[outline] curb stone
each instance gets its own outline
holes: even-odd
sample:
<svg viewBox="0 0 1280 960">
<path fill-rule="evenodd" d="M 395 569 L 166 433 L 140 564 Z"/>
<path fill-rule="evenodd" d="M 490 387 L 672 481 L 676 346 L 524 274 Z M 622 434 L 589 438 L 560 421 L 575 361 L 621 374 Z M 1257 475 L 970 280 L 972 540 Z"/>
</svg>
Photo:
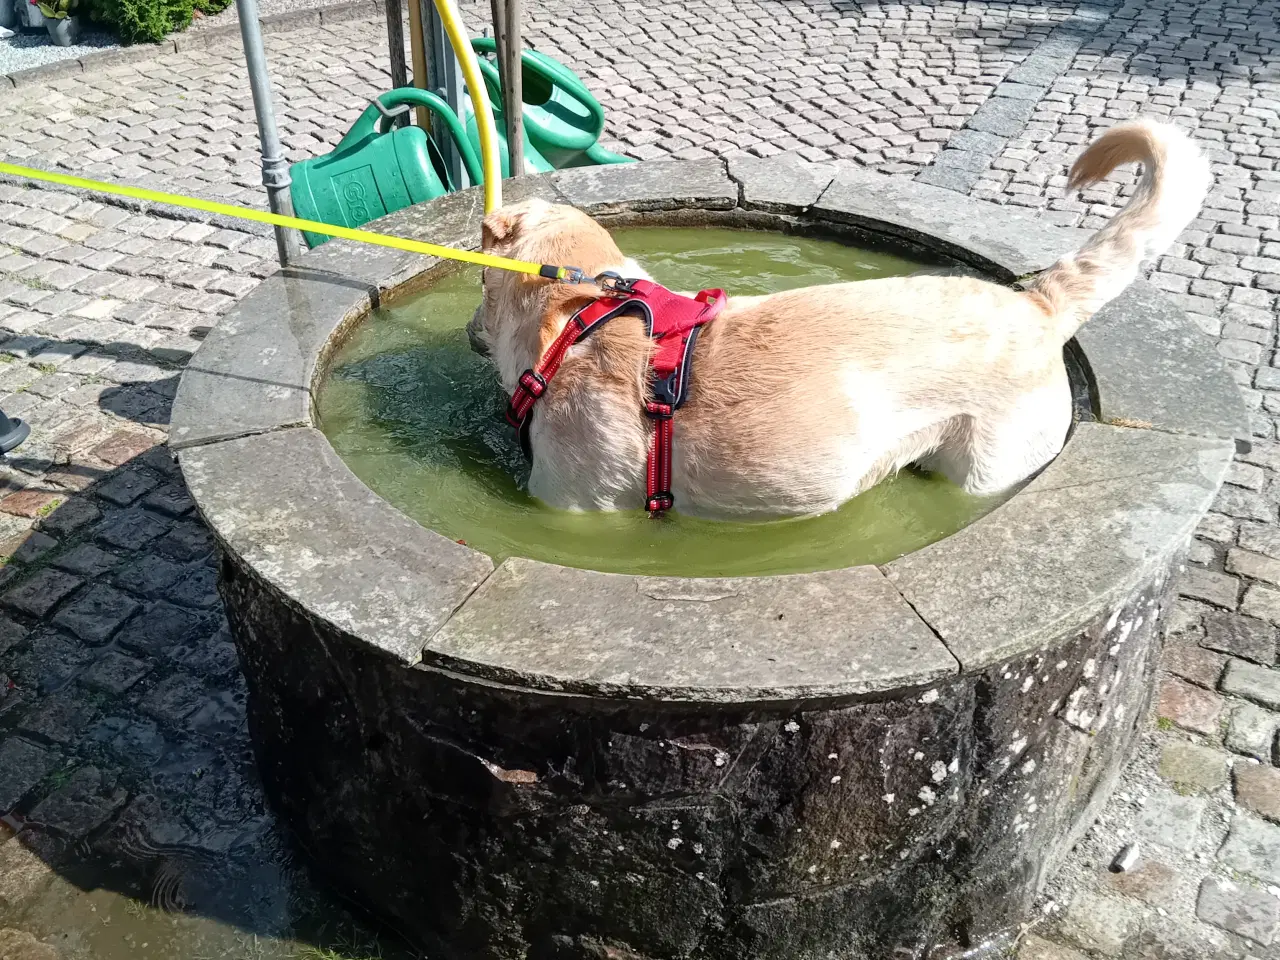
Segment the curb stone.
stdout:
<svg viewBox="0 0 1280 960">
<path fill-rule="evenodd" d="M 238 24 L 228 24 L 182 33 L 155 44 L 143 44 L 105 50 L 76 59 L 68 59 L 21 70 L 0 76 L 0 90 L 26 87 L 88 72 L 106 67 L 137 62 L 172 53 L 204 48 L 240 37 Z M 328 7 L 313 7 L 260 17 L 263 35 L 277 33 L 301 27 L 348 21 L 381 14 L 384 8 L 377 0 L 356 0 Z"/>
</svg>

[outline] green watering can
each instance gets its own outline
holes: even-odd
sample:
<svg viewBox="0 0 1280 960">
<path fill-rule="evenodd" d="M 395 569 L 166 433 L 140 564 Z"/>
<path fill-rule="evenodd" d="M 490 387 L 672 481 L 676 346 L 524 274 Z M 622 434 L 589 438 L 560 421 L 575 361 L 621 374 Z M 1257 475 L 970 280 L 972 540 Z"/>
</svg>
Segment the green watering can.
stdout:
<svg viewBox="0 0 1280 960">
<path fill-rule="evenodd" d="M 392 130 L 393 119 L 413 105 L 427 108 L 444 123 L 456 145 L 469 179 L 478 185 L 483 179 L 480 164 L 458 117 L 441 98 L 426 90 L 402 88 L 381 95 L 365 110 L 331 154 L 294 163 L 290 168 L 292 201 L 297 217 L 354 228 L 394 211 L 442 196 L 454 189 L 441 178 L 444 167 L 434 143 L 423 129 L 412 125 Z M 303 232 L 309 247 L 313 248 L 329 240 L 327 236 Z"/>
<path fill-rule="evenodd" d="M 604 128 L 604 109 L 575 73 L 557 61 L 536 51 L 525 49 L 522 53 L 522 121 L 525 137 L 525 173 L 540 173 L 567 167 L 631 162 L 629 158 L 608 151 L 597 142 Z M 492 57 L 496 56 L 496 41 L 492 38 L 474 38 L 472 43 L 489 95 L 498 134 L 503 177 L 510 175 L 506 146 L 499 68 Z M 479 135 L 473 108 L 467 110 L 467 135 L 474 149 L 478 149 Z"/>
</svg>

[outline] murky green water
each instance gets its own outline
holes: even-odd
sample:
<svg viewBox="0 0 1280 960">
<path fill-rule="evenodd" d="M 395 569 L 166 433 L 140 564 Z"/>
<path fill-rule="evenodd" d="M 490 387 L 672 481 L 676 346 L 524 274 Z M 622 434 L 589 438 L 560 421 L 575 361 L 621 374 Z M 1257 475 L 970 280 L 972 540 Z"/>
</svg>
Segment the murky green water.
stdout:
<svg viewBox="0 0 1280 960">
<path fill-rule="evenodd" d="M 527 466 L 502 412 L 506 400 L 489 363 L 470 351 L 464 329 L 479 299 L 479 271 L 463 270 L 439 282 L 423 294 L 372 314 L 337 355 L 317 403 L 322 428 L 346 463 L 369 486 L 415 520 L 500 559 L 513 555 L 604 571 L 695 576 L 776 574 L 884 562 L 949 535 L 994 507 L 997 501 L 969 496 L 942 479 L 906 470 L 830 514 L 808 518 L 753 522 L 709 521 L 673 515 L 652 521 L 643 512 L 575 514 L 546 507 L 524 492 Z M 760 294 L 809 285 L 908 274 L 921 264 L 883 253 L 779 234 L 700 228 L 635 228 L 615 231 L 622 250 L 640 261 L 659 282 L 678 290 L 723 287 L 732 295 Z"/>
</svg>

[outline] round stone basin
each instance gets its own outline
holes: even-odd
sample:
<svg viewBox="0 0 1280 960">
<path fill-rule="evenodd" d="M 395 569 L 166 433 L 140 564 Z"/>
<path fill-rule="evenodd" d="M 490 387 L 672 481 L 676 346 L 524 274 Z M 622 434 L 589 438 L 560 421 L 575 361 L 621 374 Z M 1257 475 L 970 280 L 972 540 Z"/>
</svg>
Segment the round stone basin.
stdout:
<svg viewBox="0 0 1280 960">
<path fill-rule="evenodd" d="M 548 508 L 525 493 L 529 465 L 501 415 L 506 402 L 492 364 L 471 351 L 464 329 L 481 297 L 478 268 L 448 273 L 424 291 L 377 310 L 351 331 L 331 357 L 317 396 L 317 422 L 345 463 L 376 492 L 418 522 L 489 555 L 497 563 L 513 555 L 607 572 L 689 576 L 771 575 L 885 562 L 947 536 L 994 508 L 1003 498 L 971 496 L 941 478 L 906 470 L 831 513 L 816 517 L 744 522 L 697 520 L 676 512 L 655 523 L 641 510 L 616 513 L 575 513 Z M 931 265 L 883 252 L 783 233 L 698 227 L 636 227 L 614 231 L 621 248 L 671 289 L 693 290 L 720 285 L 740 295 L 756 295 L 804 286 L 909 274 Z"/>
<path fill-rule="evenodd" d="M 1234 383 L 1174 300 L 1140 281 L 1092 319 L 1066 351 L 1080 389 L 1079 418 L 1061 455 L 1016 495 L 956 533 L 895 559 L 780 576 L 689 578 L 591 570 L 512 555 L 499 561 L 415 522 L 357 479 L 316 426 L 316 400 L 328 366 L 372 308 L 406 302 L 450 268 L 428 259 L 333 241 L 264 283 L 218 324 L 182 377 L 170 433 L 193 496 L 223 550 L 220 587 L 248 681 L 251 730 L 267 795 L 322 875 L 440 958 L 798 960 L 995 955 L 1015 938 L 1038 889 L 1103 803 L 1148 707 L 1164 608 L 1189 537 L 1215 495 L 1248 418 Z M 579 206 L 609 226 L 705 226 L 821 236 L 977 270 L 1005 283 L 1042 269 L 1081 239 L 1032 217 L 907 180 L 782 159 L 664 162 L 565 171 L 507 183 L 508 200 L 533 194 Z M 480 197 L 471 190 L 389 216 L 376 229 L 473 249 L 479 242 Z"/>
</svg>

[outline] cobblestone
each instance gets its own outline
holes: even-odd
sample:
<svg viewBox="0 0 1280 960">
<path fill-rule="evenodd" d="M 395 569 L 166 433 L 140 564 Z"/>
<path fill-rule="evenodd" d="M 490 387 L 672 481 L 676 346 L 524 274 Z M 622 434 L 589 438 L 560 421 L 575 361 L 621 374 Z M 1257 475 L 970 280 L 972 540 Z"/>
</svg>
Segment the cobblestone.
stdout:
<svg viewBox="0 0 1280 960">
<path fill-rule="evenodd" d="M 1206 878 L 1200 889 L 1196 913 L 1200 918 L 1264 946 L 1271 944 L 1280 925 L 1280 899 L 1264 891 L 1213 878 Z"/>
<path fill-rule="evenodd" d="M 1222 680 L 1222 691 L 1248 699 L 1272 710 L 1280 710 L 1280 672 L 1240 660 L 1230 660 Z"/>
<path fill-rule="evenodd" d="M 56 830 L 61 837 L 72 840 L 81 840 L 94 829 L 100 826 L 122 807 L 127 799 L 127 792 L 114 786 L 112 777 L 93 767 L 83 767 L 74 772 L 67 783 L 48 796 L 32 809 L 30 816 L 32 820 Z"/>
<path fill-rule="evenodd" d="M 107 517 L 96 529 L 96 535 L 102 542 L 123 550 L 139 550 L 166 532 L 169 527 L 163 520 L 143 510 L 133 509 L 118 512 Z"/>
<path fill-rule="evenodd" d="M 1156 906 L 1161 906 L 1170 900 L 1180 879 L 1175 869 L 1157 860 L 1142 859 L 1135 869 L 1121 872 L 1108 872 L 1106 881 L 1111 890 L 1124 896 L 1134 898 Z M 1196 824 L 1192 822 L 1191 827 L 1194 832 Z"/>
<path fill-rule="evenodd" d="M 1183 596 L 1204 601 L 1231 610 L 1236 608 L 1240 587 L 1239 581 L 1231 576 L 1191 566 L 1186 572 L 1179 591 Z"/>
<path fill-rule="evenodd" d="M 0 511 L 17 516 L 29 518 L 37 518 L 55 507 L 65 498 L 61 493 L 37 490 L 25 490 L 9 495 L 0 501 Z"/>
<path fill-rule="evenodd" d="M 80 544 L 53 560 L 52 564 L 60 569 L 86 577 L 94 577 L 118 565 L 120 561 L 118 557 L 91 544 Z"/>
<path fill-rule="evenodd" d="M 1273 760 L 1277 731 L 1280 727 L 1280 715 L 1248 703 L 1241 703 L 1232 708 L 1226 738 L 1226 746 L 1233 751 L 1250 756 L 1264 763 Z"/>
<path fill-rule="evenodd" d="M 1237 764 L 1234 770 L 1236 800 L 1248 810 L 1274 822 L 1280 822 L 1280 771 L 1270 766 L 1247 764 Z"/>
<path fill-rule="evenodd" d="M 1181 789 L 1191 791 L 1210 791 L 1227 781 L 1229 756 L 1214 749 L 1180 741 L 1174 741 L 1165 745 L 1160 762 L 1160 775 Z"/>
<path fill-rule="evenodd" d="M 1166 645 L 1163 665 L 1172 675 L 1186 679 L 1203 687 L 1216 688 L 1225 666 L 1227 657 L 1207 650 L 1194 643 L 1184 639 L 1176 638 L 1170 640 Z"/>
<path fill-rule="evenodd" d="M 83 584 L 83 580 L 75 576 L 54 570 L 41 571 L 21 585 L 11 590 L 5 595 L 4 602 L 15 611 L 35 617 L 42 618 L 49 614 L 59 603 Z"/>
<path fill-rule="evenodd" d="M 194 712 L 206 701 L 207 693 L 200 682 L 193 677 L 179 673 L 170 677 L 157 686 L 143 701 L 142 709 L 160 721 L 171 724 L 177 724 Z"/>
<path fill-rule="evenodd" d="M 87 590 L 59 611 L 53 622 L 91 644 L 100 644 L 109 639 L 130 616 L 139 609 L 139 604 L 132 598 L 121 592 L 103 584 L 97 584 Z"/>
<path fill-rule="evenodd" d="M 1159 694 L 1158 715 L 1185 729 L 1202 734 L 1212 734 L 1217 730 L 1219 716 L 1222 710 L 1223 702 L 1220 696 L 1189 683 L 1176 679 L 1167 679 L 1161 686 Z"/>
<path fill-rule="evenodd" d="M 1135 822 L 1137 833 L 1145 839 L 1176 850 L 1187 850 L 1194 844 L 1198 827 L 1206 809 L 1207 801 L 1199 797 L 1182 796 L 1166 789 L 1152 795 L 1147 801 Z"/>
<path fill-rule="evenodd" d="M 1273 625 L 1280 624 L 1280 591 L 1258 584 L 1251 584 L 1247 589 L 1241 608 L 1241 612 L 1249 616 Z"/>
<path fill-rule="evenodd" d="M 1131 902 L 1119 898 L 1090 894 L 1081 894 L 1071 903 L 1067 916 L 1068 930 L 1079 946 L 1107 957 L 1119 957 L 1123 951 L 1126 943 L 1137 931 L 1141 923 L 1140 917 Z"/>
<path fill-rule="evenodd" d="M 23 732 L 33 734 L 38 738 L 68 745 L 78 738 L 79 733 L 97 716 L 98 708 L 73 693 L 62 692 L 44 700 L 39 707 L 27 713 L 18 724 L 18 729 Z"/>
<path fill-rule="evenodd" d="M 5 777 L 0 786 L 0 808 L 10 809 L 55 766 L 59 759 L 57 753 L 21 738 L 9 737 L 0 746 L 0 769 L 5 770 Z"/>
<path fill-rule="evenodd" d="M 88 669 L 81 678 L 86 688 L 114 695 L 122 693 L 146 675 L 151 666 L 147 662 L 116 651 L 110 651 Z"/>
<path fill-rule="evenodd" d="M 1280 884 L 1280 826 L 1273 825 L 1245 814 L 1238 814 L 1232 822 L 1229 835 L 1219 855 L 1221 860 L 1230 867 L 1270 884 Z"/>
</svg>

